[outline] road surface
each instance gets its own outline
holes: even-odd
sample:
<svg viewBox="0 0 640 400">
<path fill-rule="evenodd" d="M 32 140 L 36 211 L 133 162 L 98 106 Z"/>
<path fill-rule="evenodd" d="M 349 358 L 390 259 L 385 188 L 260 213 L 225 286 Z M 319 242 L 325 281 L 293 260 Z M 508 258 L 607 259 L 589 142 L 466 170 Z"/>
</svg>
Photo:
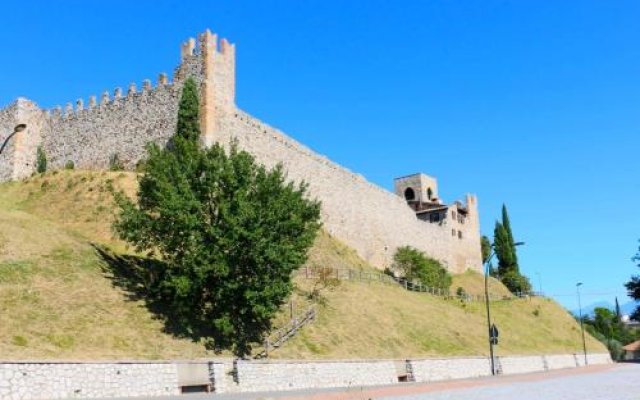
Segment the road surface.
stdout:
<svg viewBox="0 0 640 400">
<path fill-rule="evenodd" d="M 322 390 L 273 393 L 241 394 L 196 394 L 147 399 L 152 400 L 273 400 L 370 400 L 516 400 L 640 400 L 640 364 L 617 364 L 615 365 L 604 365 L 539 373 L 494 377 L 423 384 L 413 383 L 371 388 L 330 389 Z"/>
</svg>

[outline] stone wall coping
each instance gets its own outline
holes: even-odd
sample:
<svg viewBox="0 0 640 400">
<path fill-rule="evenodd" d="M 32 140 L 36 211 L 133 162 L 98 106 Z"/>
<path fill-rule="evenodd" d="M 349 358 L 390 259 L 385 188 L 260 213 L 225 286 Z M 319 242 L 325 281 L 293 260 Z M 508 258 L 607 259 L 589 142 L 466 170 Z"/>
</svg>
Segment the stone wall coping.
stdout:
<svg viewBox="0 0 640 400">
<path fill-rule="evenodd" d="M 116 360 L 4 360 L 0 359 L 0 365 L 7 364 L 111 364 L 115 365 L 122 364 L 181 364 L 226 363 L 235 362 L 247 364 L 316 364 L 320 363 L 324 364 L 337 363 L 362 363 L 360 364 L 373 363 L 443 360 L 488 359 L 488 356 L 453 356 L 449 357 L 441 356 L 410 358 L 366 359 L 276 359 L 263 360 L 226 358 L 209 358 L 185 360 L 183 359 L 161 360 L 138 360 L 134 359 Z M 556 353 L 521 355 L 503 355 L 495 356 L 498 358 L 524 358 L 548 356 L 568 356 L 583 355 L 578 352 L 576 353 Z M 604 355 L 608 355 L 608 353 L 588 353 L 588 356 Z"/>
</svg>

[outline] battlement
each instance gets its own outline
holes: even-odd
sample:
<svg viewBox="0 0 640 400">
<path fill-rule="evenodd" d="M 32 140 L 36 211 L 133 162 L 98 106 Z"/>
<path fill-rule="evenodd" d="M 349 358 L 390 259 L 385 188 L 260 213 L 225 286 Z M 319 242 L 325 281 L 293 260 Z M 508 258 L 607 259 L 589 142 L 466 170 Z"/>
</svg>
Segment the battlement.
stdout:
<svg viewBox="0 0 640 400">
<path fill-rule="evenodd" d="M 96 95 L 90 95 L 86 104 L 83 98 L 77 99 L 74 103 L 69 102 L 65 105 L 64 109 L 59 105 L 44 111 L 53 119 L 59 118 L 66 119 L 73 118 L 77 116 L 97 110 L 100 111 L 110 107 L 119 107 L 124 105 L 129 102 L 137 102 L 142 97 L 155 95 L 156 92 L 161 91 L 174 90 L 173 85 L 169 80 L 166 73 L 159 73 L 155 88 L 150 79 L 143 79 L 141 89 L 139 91 L 135 82 L 130 83 L 128 87 L 126 96 L 123 96 L 123 91 L 121 87 L 116 87 L 113 91 L 113 95 L 108 91 L 103 91 L 100 97 L 100 102 L 98 103 Z"/>
<path fill-rule="evenodd" d="M 226 38 L 223 38 L 218 41 L 218 35 L 213 33 L 208 29 L 198 35 L 197 43 L 195 38 L 190 38 L 181 44 L 181 59 L 183 62 L 190 57 L 206 54 L 219 54 L 228 58 L 235 59 L 235 45 L 230 43 Z"/>
<path fill-rule="evenodd" d="M 28 125 L 26 130 L 16 135 L 0 158 L 0 181 L 23 178 L 32 174 L 35 168 L 37 149 L 42 148 L 46 154 L 50 170 L 61 169 L 72 163 L 78 169 L 107 169 L 114 154 L 126 168 L 132 169 L 147 156 L 146 148 L 148 144 L 166 145 L 175 133 L 180 96 L 185 80 L 190 77 L 194 79 L 200 94 L 201 141 L 205 147 L 217 142 L 226 145 L 232 140 L 255 157 L 256 161 L 270 168 L 281 163 L 286 168 L 289 180 L 308 182 L 310 195 L 322 201 L 322 217 L 327 231 L 352 247 L 372 264 L 383 267 L 391 261 L 395 248 L 408 245 L 421 249 L 441 261 L 453 271 L 461 272 L 468 268 L 481 270 L 479 223 L 475 196 L 466 196 L 466 203 L 443 204 L 439 198 L 436 179 L 421 173 L 395 180 L 397 196 L 369 182 L 363 177 L 341 166 L 238 108 L 235 103 L 235 45 L 208 30 L 181 43 L 179 47 L 180 61 L 171 75 L 160 73 L 155 81 L 147 79 L 75 100 L 48 110 L 42 110 L 30 101 L 23 99 L 0 111 L 0 142 L 19 123 Z M 446 214 L 447 224 L 426 222 L 407 206 L 407 201 L 427 204 L 442 216 Z"/>
<path fill-rule="evenodd" d="M 59 105 L 45 111 L 53 118 L 73 118 L 80 114 L 103 109 L 110 106 L 123 106 L 128 101 L 138 101 L 138 97 L 152 95 L 158 91 L 179 89 L 187 77 L 193 77 L 202 87 L 201 101 L 208 106 L 212 103 L 210 97 L 214 97 L 213 102 L 215 107 L 216 99 L 219 107 L 229 108 L 235 101 L 235 45 L 224 38 L 218 40 L 218 36 L 207 29 L 195 38 L 190 38 L 180 45 L 180 63 L 175 69 L 172 79 L 164 72 L 159 74 L 154 88 L 150 79 L 143 79 L 140 91 L 135 82 L 129 83 L 125 96 L 121 87 L 116 87 L 111 95 L 109 91 L 103 91 L 98 103 L 96 94 L 89 96 L 87 104 L 82 97 L 66 104 L 64 108 Z M 213 83 L 215 73 L 225 78 L 224 82 Z M 215 94 L 216 89 L 221 93 Z M 210 93 L 205 93 L 208 88 Z"/>
</svg>

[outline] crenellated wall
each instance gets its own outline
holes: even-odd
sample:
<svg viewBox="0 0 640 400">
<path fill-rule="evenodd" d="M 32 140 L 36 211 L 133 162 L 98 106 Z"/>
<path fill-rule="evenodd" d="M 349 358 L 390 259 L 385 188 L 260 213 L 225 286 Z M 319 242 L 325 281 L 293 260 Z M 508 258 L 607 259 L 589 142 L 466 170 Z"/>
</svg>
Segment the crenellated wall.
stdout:
<svg viewBox="0 0 640 400">
<path fill-rule="evenodd" d="M 217 141 L 227 146 L 234 137 L 241 147 L 254 155 L 259 162 L 268 166 L 283 163 L 291 179 L 309 183 L 311 195 L 321 200 L 324 226 L 333 235 L 352 247 L 364 258 L 376 266 L 388 266 L 397 246 L 411 245 L 444 262 L 452 272 L 462 272 L 468 269 L 481 270 L 479 223 L 475 196 L 467 196 L 467 206 L 473 215 L 468 226 L 456 228 L 466 230 L 462 238 L 451 234 L 455 221 L 436 224 L 419 221 L 403 199 L 367 181 L 362 177 L 316 153 L 288 136 L 240 110 L 235 106 L 235 46 L 207 31 L 181 45 L 181 64 L 175 69 L 173 82 L 162 73 L 154 87 L 148 79 L 143 82 L 140 89 L 132 83 L 124 94 L 118 87 L 111 95 L 105 91 L 99 100 L 94 96 L 68 104 L 65 109 L 41 110 L 25 99 L 0 111 L 0 137 L 16 122 L 26 122 L 30 128 L 15 140 L 0 158 L 0 180 L 17 179 L 30 175 L 34 170 L 36 148 L 41 145 L 47 154 L 50 169 L 62 169 L 67 161 L 72 161 L 79 169 L 102 169 L 108 167 L 110 158 L 115 154 L 130 169 L 146 155 L 145 146 L 149 141 L 164 145 L 175 131 L 178 105 L 183 83 L 187 77 L 193 77 L 200 88 L 202 141 L 206 147 Z"/>
</svg>

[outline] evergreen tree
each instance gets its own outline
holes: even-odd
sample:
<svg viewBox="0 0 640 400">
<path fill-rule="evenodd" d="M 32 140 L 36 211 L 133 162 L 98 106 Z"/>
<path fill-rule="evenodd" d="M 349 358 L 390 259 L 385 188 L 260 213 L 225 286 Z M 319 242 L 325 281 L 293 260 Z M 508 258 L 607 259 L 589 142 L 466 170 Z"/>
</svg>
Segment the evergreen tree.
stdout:
<svg viewBox="0 0 640 400">
<path fill-rule="evenodd" d="M 481 247 L 482 263 L 485 264 L 488 260 L 491 255 L 492 249 L 490 240 L 487 236 L 483 235 L 481 238 Z"/>
<path fill-rule="evenodd" d="M 201 132 L 200 125 L 198 89 L 195 82 L 192 78 L 188 78 L 183 87 L 181 98 L 179 103 L 177 127 L 176 134 L 192 142 L 197 142 L 199 140 Z"/>
<path fill-rule="evenodd" d="M 616 295 L 615 300 L 615 312 L 617 319 L 617 321 L 621 321 L 621 312 L 618 300 Z"/>
<path fill-rule="evenodd" d="M 45 153 L 42 147 L 38 145 L 36 153 L 36 171 L 39 173 L 43 173 L 47 171 L 47 158 Z"/>
<path fill-rule="evenodd" d="M 640 275 L 633 275 L 629 281 L 625 285 L 627 292 L 628 296 L 636 300 L 640 300 Z M 640 306 L 636 308 L 636 309 L 630 317 L 638 321 L 640 318 Z M 632 259 L 631 261 L 638 262 L 637 266 L 640 267 L 640 248 L 638 252 Z"/>
<path fill-rule="evenodd" d="M 198 144 L 200 134 L 197 91 L 193 80 L 186 80 L 181 100 L 176 133 L 166 150 L 151 143 L 144 173 L 140 178 L 137 204 L 121 193 L 115 195 L 122 212 L 115 224 L 116 231 L 122 239 L 134 245 L 137 251 L 159 256 L 163 262 L 151 291 L 170 308 L 168 324 L 178 327 L 190 337 L 204 339 L 214 350 L 231 349 L 238 357 L 250 354 L 252 343 L 260 343 L 271 327 L 271 321 L 292 290 L 291 274 L 304 263 L 320 224 L 320 203 L 307 199 L 307 185 L 287 182 L 284 170 L 279 166 L 271 170 L 256 164 L 252 156 L 233 145 L 228 153 L 218 144 L 203 150 Z"/>
<path fill-rule="evenodd" d="M 498 261 L 498 267 L 497 265 L 498 272 L 501 276 L 505 276 L 508 272 L 515 271 L 515 264 L 513 254 L 513 248 L 507 232 L 503 224 L 496 222 L 494 230 L 494 247 Z"/>
<path fill-rule="evenodd" d="M 514 239 L 506 206 L 507 205 L 503 204 L 502 209 L 502 224 L 505 230 L 507 238 L 510 244 L 511 248 L 513 267 L 514 270 L 519 271 L 519 268 L 517 259 L 517 255 L 515 245 L 515 241 Z"/>
</svg>

